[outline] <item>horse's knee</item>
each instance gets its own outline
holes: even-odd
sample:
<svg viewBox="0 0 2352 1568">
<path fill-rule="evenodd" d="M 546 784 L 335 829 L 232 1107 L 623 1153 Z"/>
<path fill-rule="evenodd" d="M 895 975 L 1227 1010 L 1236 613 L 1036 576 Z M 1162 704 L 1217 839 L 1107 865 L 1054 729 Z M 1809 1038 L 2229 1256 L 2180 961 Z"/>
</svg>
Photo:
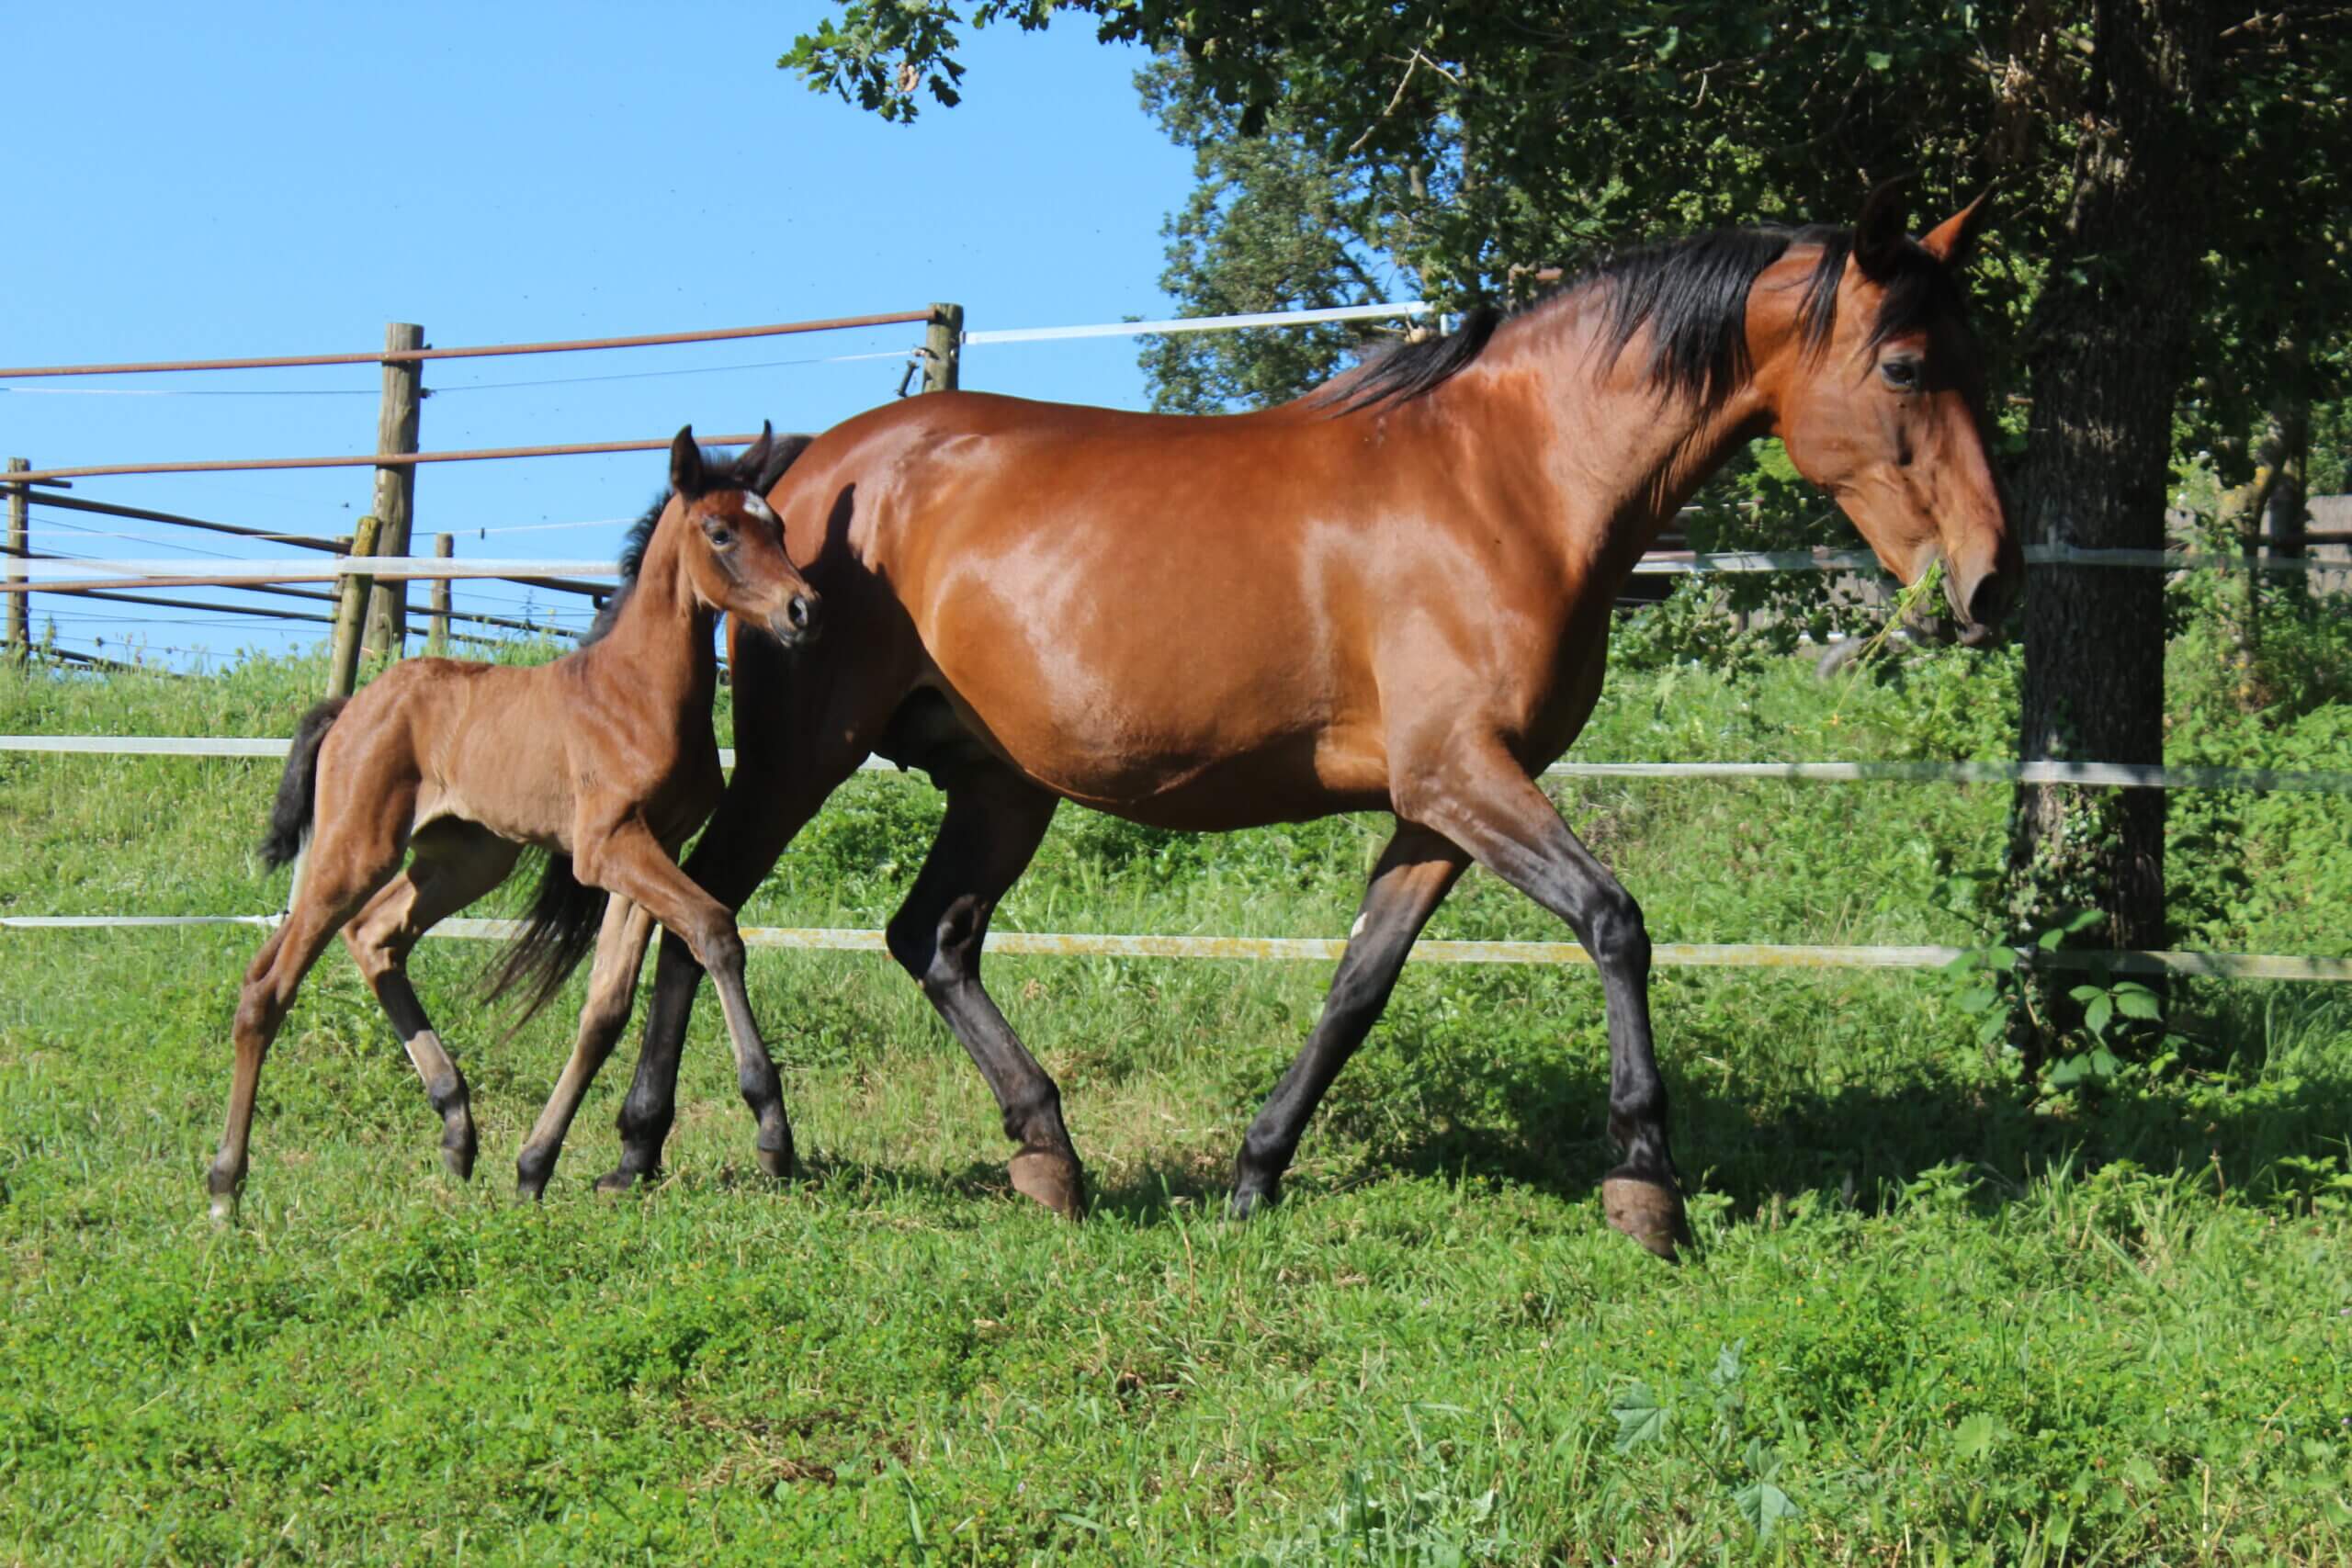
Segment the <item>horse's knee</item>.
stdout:
<svg viewBox="0 0 2352 1568">
<path fill-rule="evenodd" d="M 1587 915 L 1588 947 L 1596 964 L 1605 968 L 1631 967 L 1646 970 L 1651 957 L 1651 946 L 1643 912 L 1635 897 L 1614 884 L 1596 896 Z"/>
</svg>

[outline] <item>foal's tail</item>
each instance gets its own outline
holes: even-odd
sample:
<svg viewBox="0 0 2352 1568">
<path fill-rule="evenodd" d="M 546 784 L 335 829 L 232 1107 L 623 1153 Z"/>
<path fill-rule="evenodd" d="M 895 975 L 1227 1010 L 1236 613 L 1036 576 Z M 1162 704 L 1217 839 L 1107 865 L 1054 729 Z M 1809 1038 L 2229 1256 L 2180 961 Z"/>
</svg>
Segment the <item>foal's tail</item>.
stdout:
<svg viewBox="0 0 2352 1568">
<path fill-rule="evenodd" d="M 571 855 L 548 852 L 531 905 L 517 933 L 507 942 L 488 975 L 486 999 L 495 1000 L 512 992 L 522 998 L 513 1025 L 517 1029 L 556 996 L 570 975 L 594 947 L 610 896 L 604 890 L 579 882 Z"/>
<path fill-rule="evenodd" d="M 274 868 L 291 863 L 300 851 L 302 838 L 312 821 L 315 801 L 315 779 L 318 752 L 328 731 L 349 699 L 338 696 L 324 700 L 309 710 L 300 721 L 288 751 L 286 768 L 279 784 L 260 852 L 266 865 Z"/>
</svg>

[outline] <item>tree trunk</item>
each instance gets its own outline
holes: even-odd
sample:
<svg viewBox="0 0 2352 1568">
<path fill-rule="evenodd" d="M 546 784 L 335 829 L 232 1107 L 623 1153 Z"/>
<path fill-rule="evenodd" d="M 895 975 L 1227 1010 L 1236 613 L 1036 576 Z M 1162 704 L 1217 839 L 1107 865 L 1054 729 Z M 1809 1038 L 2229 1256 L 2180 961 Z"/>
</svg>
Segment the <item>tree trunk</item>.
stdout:
<svg viewBox="0 0 2352 1568">
<path fill-rule="evenodd" d="M 2154 549 L 2165 545 L 2174 407 L 2192 320 L 2195 265 L 2205 245 L 2195 181 L 2199 112 L 2207 98 L 2218 22 L 2203 0 L 2097 0 L 2087 118 L 2075 156 L 2071 197 L 2030 328 L 2027 367 L 2033 400 L 2018 513 L 2027 545 Z M 2159 763 L 2164 753 L 2163 574 L 2137 568 L 2038 565 L 2024 606 L 2026 662 L 2020 736 L 2024 758 Z M 2084 934 L 2090 945 L 2160 946 L 2165 931 L 2164 798 L 2160 791 L 2032 786 L 2018 790 L 2013 809 L 2007 911 L 2020 937 L 2053 924 L 2070 909 L 2098 908 L 2108 919 Z M 2036 1074 L 2063 1011 L 2046 996 L 2023 1041 L 2029 1075 Z"/>
</svg>

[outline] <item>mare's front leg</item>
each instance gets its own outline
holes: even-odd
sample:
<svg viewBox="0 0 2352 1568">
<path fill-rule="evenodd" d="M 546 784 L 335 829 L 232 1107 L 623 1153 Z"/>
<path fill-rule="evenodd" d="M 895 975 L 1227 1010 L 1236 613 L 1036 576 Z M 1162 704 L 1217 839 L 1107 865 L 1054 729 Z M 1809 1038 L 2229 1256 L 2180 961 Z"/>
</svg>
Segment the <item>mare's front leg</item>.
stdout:
<svg viewBox="0 0 2352 1568">
<path fill-rule="evenodd" d="M 772 1176 L 788 1177 L 793 1166 L 792 1138 L 782 1103 L 780 1080 L 752 1012 L 744 980 L 744 948 L 730 909 L 693 881 L 643 822 L 633 818 L 600 830 L 575 834 L 574 866 L 582 880 L 639 905 L 684 944 L 718 990 L 734 1049 L 740 1089 L 758 1125 L 756 1150 L 762 1168 Z"/>
<path fill-rule="evenodd" d="M 629 1017 L 639 975 L 654 921 L 643 907 L 617 895 L 608 899 L 572 1053 L 547 1105 L 529 1134 L 517 1163 L 518 1197 L 539 1198 L 557 1161 L 564 1137 L 584 1095 L 618 1039 Z"/>
<path fill-rule="evenodd" d="M 428 930 L 498 886 L 511 873 L 519 852 L 516 846 L 477 826 L 445 819 L 422 831 L 412 843 L 412 866 L 383 887 L 344 931 L 345 944 L 384 1010 L 421 1080 L 429 1101 L 444 1121 L 443 1152 L 446 1168 L 459 1179 L 469 1179 L 477 1153 L 477 1138 L 465 1079 L 431 1022 L 405 971 L 408 955 Z"/>
<path fill-rule="evenodd" d="M 1647 996 L 1650 942 L 1639 905 L 1568 828 L 1551 801 L 1498 739 L 1450 738 L 1410 770 L 1396 792 L 1399 813 L 1444 835 L 1500 877 L 1567 922 L 1600 970 L 1604 990 L 1611 1057 L 1610 1132 L 1625 1157 L 1602 1181 L 1603 1204 L 1611 1224 L 1669 1260 L 1688 1236 L 1687 1220 L 1667 1132 L 1668 1097 L 1655 1056 Z"/>
<path fill-rule="evenodd" d="M 971 1055 L 1000 1105 L 1004 1134 L 1020 1146 L 1007 1166 L 1013 1189 L 1066 1217 L 1078 1218 L 1084 1207 L 1084 1174 L 1064 1122 L 1059 1089 L 1023 1046 L 981 986 L 980 959 L 988 924 L 998 901 L 1030 863 L 1058 804 L 1058 798 L 991 760 L 933 769 L 946 789 L 947 806 L 939 833 L 904 903 L 888 925 L 887 944 Z"/>
<path fill-rule="evenodd" d="M 1238 1220 L 1278 1200 L 1280 1183 L 1308 1121 L 1338 1073 L 1380 1017 L 1419 933 L 1467 865 L 1462 848 L 1427 829 L 1401 823 L 1374 873 L 1322 1013 L 1306 1043 L 1250 1126 L 1237 1162 L 1229 1212 Z"/>
</svg>

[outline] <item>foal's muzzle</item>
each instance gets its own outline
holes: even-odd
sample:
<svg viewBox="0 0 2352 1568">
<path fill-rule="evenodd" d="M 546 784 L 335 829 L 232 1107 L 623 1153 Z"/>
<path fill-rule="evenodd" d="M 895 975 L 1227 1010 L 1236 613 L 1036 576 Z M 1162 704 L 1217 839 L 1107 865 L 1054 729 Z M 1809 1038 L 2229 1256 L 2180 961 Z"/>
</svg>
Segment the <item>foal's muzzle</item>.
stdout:
<svg viewBox="0 0 2352 1568">
<path fill-rule="evenodd" d="M 795 593 L 783 609 L 767 617 L 767 630 L 784 647 L 792 648 L 814 641 L 821 630 L 821 601 L 813 593 Z"/>
</svg>

